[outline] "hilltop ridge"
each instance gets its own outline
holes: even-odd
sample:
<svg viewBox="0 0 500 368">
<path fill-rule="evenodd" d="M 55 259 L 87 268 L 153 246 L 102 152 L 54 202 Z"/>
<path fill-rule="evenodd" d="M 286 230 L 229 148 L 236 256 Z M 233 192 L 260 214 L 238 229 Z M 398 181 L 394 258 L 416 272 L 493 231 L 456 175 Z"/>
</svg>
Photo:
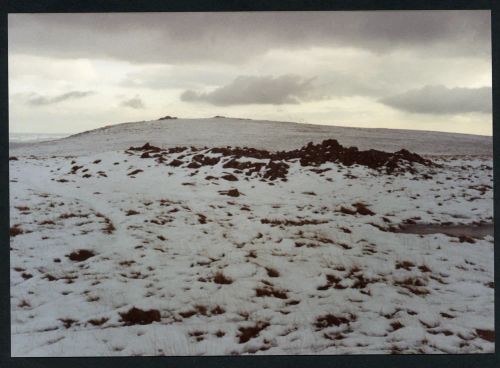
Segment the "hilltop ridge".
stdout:
<svg viewBox="0 0 500 368">
<path fill-rule="evenodd" d="M 310 142 L 319 143 L 326 139 L 335 139 L 345 147 L 355 146 L 362 150 L 373 149 L 394 152 L 403 149 L 426 155 L 492 155 L 492 138 L 490 137 L 451 133 L 380 128 L 359 128 L 272 121 L 219 117 L 198 119 L 163 119 L 148 121 L 132 122 L 110 125 L 76 134 L 56 141 L 27 144 L 11 144 L 10 149 L 17 154 L 23 151 L 37 155 L 61 155 L 80 154 L 113 151 L 149 142 L 153 145 L 167 148 L 176 146 L 215 147 L 227 146 L 238 147 L 249 147 L 273 151 L 297 149 Z"/>
</svg>

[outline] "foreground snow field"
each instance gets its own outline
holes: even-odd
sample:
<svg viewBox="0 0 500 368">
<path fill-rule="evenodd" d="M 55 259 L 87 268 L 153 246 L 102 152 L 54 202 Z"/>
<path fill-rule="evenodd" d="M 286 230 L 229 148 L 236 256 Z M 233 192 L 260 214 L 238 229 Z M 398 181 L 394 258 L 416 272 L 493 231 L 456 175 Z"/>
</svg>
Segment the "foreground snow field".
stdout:
<svg viewBox="0 0 500 368">
<path fill-rule="evenodd" d="M 235 157 L 209 149 L 219 145 L 209 140 L 195 147 L 155 153 L 154 149 L 129 149 L 131 139 L 140 141 L 144 136 L 126 138 L 119 149 L 116 135 L 109 135 L 110 146 L 103 147 L 95 132 L 52 143 L 11 149 L 10 173 L 11 219 L 11 314 L 12 356 L 204 355 L 259 354 L 482 353 L 494 351 L 493 235 L 483 237 L 405 234 L 398 231 L 405 224 L 464 224 L 493 223 L 492 156 L 428 156 L 438 166 L 412 165 L 413 170 L 394 175 L 362 165 L 325 162 L 317 166 L 302 165 L 298 159 L 287 160 L 287 172 L 265 177 L 264 167 L 270 160 L 241 156 L 236 164 L 227 164 Z M 171 135 L 164 147 L 173 147 Z M 450 153 L 466 149 L 449 147 Z M 440 154 L 446 147 L 435 144 Z"/>
</svg>

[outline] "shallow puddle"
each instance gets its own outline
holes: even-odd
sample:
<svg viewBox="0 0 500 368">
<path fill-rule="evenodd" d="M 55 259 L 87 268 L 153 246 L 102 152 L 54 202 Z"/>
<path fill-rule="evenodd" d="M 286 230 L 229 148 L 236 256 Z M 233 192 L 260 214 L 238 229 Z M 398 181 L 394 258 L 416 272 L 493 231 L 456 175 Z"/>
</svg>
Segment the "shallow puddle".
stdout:
<svg viewBox="0 0 500 368">
<path fill-rule="evenodd" d="M 450 236 L 457 237 L 464 236 L 478 239 L 482 239 L 487 235 L 493 236 L 494 232 L 494 227 L 493 223 L 487 223 L 485 224 L 476 225 L 462 224 L 445 225 L 437 224 L 415 224 L 401 225 L 399 229 L 396 232 L 400 233 L 415 234 L 423 235 L 441 233 Z"/>
</svg>

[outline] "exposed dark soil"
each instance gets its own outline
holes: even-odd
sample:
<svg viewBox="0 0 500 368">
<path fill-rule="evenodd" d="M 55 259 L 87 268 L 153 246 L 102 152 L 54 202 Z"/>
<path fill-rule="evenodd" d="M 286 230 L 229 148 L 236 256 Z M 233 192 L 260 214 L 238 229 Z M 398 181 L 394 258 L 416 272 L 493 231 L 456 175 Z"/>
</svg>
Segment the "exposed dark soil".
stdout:
<svg viewBox="0 0 500 368">
<path fill-rule="evenodd" d="M 450 224 L 446 225 L 440 224 L 435 224 L 417 223 L 415 224 L 406 224 L 400 225 L 398 229 L 394 232 L 402 233 L 424 235 L 441 233 L 453 237 L 458 237 L 460 242 L 475 243 L 475 239 L 481 239 L 488 235 L 493 236 L 494 230 L 494 223 L 474 224 Z"/>
<path fill-rule="evenodd" d="M 402 322 L 396 321 L 395 321 L 390 324 L 390 325 L 392 329 L 392 331 L 396 331 L 404 327 L 404 325 L 400 323 Z"/>
<path fill-rule="evenodd" d="M 476 332 L 479 337 L 487 341 L 491 342 L 495 342 L 495 331 L 493 330 L 488 330 L 476 329 Z"/>
<path fill-rule="evenodd" d="M 238 178 L 232 174 L 228 174 L 221 177 L 221 178 L 228 181 L 238 181 Z"/>
<path fill-rule="evenodd" d="M 290 220 L 266 219 L 262 219 L 259 221 L 263 224 L 268 224 L 272 226 L 284 225 L 287 226 L 296 226 L 313 225 L 326 223 L 329 221 L 323 220 L 314 220 L 316 219 L 308 220 Z"/>
<path fill-rule="evenodd" d="M 141 147 L 131 147 L 127 150 L 132 151 L 144 151 L 159 152 L 163 150 L 161 148 L 150 145 L 149 143 L 150 142 L 146 143 Z"/>
<path fill-rule="evenodd" d="M 238 197 L 242 194 L 237 190 L 239 189 L 229 189 L 231 190 L 223 191 L 219 191 L 219 194 L 224 195 L 230 196 L 233 197 Z"/>
<path fill-rule="evenodd" d="M 184 162 L 180 160 L 176 159 L 175 159 L 169 163 L 170 166 L 177 167 L 183 164 Z"/>
<path fill-rule="evenodd" d="M 271 268 L 266 268 L 267 273 L 269 277 L 278 277 L 280 276 L 279 272 L 275 269 Z"/>
<path fill-rule="evenodd" d="M 349 209 L 343 206 L 341 206 L 339 212 L 346 214 L 353 215 L 355 215 L 357 211 Z"/>
<path fill-rule="evenodd" d="M 256 296 L 259 297 L 273 297 L 281 299 L 288 299 L 288 295 L 287 295 L 286 291 L 282 290 L 275 289 L 275 288 L 269 285 L 264 286 L 266 287 L 258 288 L 256 290 Z"/>
<path fill-rule="evenodd" d="M 130 216 L 139 214 L 139 212 L 134 210 L 129 210 L 126 212 L 126 216 Z"/>
<path fill-rule="evenodd" d="M 137 169 L 127 174 L 129 176 L 135 175 L 141 172 L 143 172 L 143 170 L 139 169 Z"/>
<path fill-rule="evenodd" d="M 184 312 L 180 312 L 179 315 L 180 315 L 184 318 L 189 318 L 195 315 L 209 316 L 213 315 L 217 315 L 224 314 L 225 310 L 221 307 L 219 306 L 213 307 L 210 311 L 206 306 L 202 305 L 196 305 L 193 310 L 191 310 Z"/>
<path fill-rule="evenodd" d="M 103 324 L 108 321 L 108 318 L 103 318 L 99 319 L 92 319 L 87 322 L 94 326 L 99 326 Z"/>
<path fill-rule="evenodd" d="M 352 206 L 356 208 L 358 214 L 363 215 L 374 215 L 375 213 L 368 208 L 365 204 L 361 203 L 356 203 Z"/>
<path fill-rule="evenodd" d="M 89 250 L 82 249 L 71 253 L 68 255 L 66 256 L 71 260 L 77 262 L 85 261 L 86 260 L 96 255 L 95 254 L 95 253 Z"/>
<path fill-rule="evenodd" d="M 69 318 L 65 319 L 59 319 L 63 324 L 65 328 L 69 328 L 75 323 L 79 321 Z"/>
<path fill-rule="evenodd" d="M 201 224 L 205 224 L 207 223 L 206 218 L 206 216 L 202 214 L 198 214 L 198 222 Z"/>
<path fill-rule="evenodd" d="M 407 278 L 399 281 L 395 281 L 393 285 L 399 286 L 406 289 L 416 295 L 420 296 L 429 294 L 429 292 L 425 287 L 428 283 L 425 278 L 417 277 L 407 277 Z"/>
<path fill-rule="evenodd" d="M 226 276 L 221 272 L 217 272 L 214 276 L 213 281 L 218 284 L 230 284 L 233 282 L 232 279 Z"/>
<path fill-rule="evenodd" d="M 317 318 L 315 323 L 315 327 L 319 330 L 333 326 L 339 326 L 342 324 L 348 324 L 352 321 L 354 320 L 353 316 L 349 316 L 349 318 L 343 317 L 338 317 L 334 315 L 330 314 L 326 314 L 328 315 L 321 316 Z"/>
<path fill-rule="evenodd" d="M 32 274 L 25 272 L 24 271 L 21 275 L 22 278 L 26 280 L 32 278 L 33 276 Z"/>
<path fill-rule="evenodd" d="M 121 319 L 126 325 L 137 325 L 135 324 L 143 325 L 150 324 L 154 322 L 160 322 L 161 318 L 160 312 L 155 309 L 147 310 L 143 310 L 133 307 L 128 312 L 120 313 Z"/>
<path fill-rule="evenodd" d="M 249 340 L 258 336 L 260 332 L 269 326 L 269 322 L 257 322 L 254 326 L 246 327 L 241 327 L 238 329 L 240 333 L 238 336 L 240 344 L 249 341 Z"/>
<path fill-rule="evenodd" d="M 9 233 L 10 237 L 15 237 L 15 236 L 23 234 L 25 232 L 18 226 L 13 226 L 12 228 L 11 226 Z"/>
<path fill-rule="evenodd" d="M 222 307 L 218 306 L 214 307 L 211 311 L 212 314 L 217 315 L 224 314 L 225 312 L 225 311 Z"/>
<path fill-rule="evenodd" d="M 112 234 L 116 229 L 114 225 L 113 224 L 110 219 L 106 218 L 105 217 L 105 222 L 106 226 L 101 230 L 106 234 Z"/>
<path fill-rule="evenodd" d="M 396 264 L 395 268 L 397 269 L 401 269 L 401 268 L 406 270 L 407 271 L 411 271 L 412 268 L 416 265 L 409 261 L 397 261 Z"/>
</svg>

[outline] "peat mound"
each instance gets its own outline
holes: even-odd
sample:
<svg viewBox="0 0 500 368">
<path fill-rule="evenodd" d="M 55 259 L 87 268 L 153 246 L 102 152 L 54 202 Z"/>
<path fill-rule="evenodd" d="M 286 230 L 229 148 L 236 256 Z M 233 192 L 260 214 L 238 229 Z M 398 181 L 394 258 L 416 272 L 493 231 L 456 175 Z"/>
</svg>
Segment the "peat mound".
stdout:
<svg viewBox="0 0 500 368">
<path fill-rule="evenodd" d="M 189 152 L 169 161 L 168 165 L 177 167 L 185 164 L 187 168 L 197 169 L 203 166 L 215 166 L 224 158 L 228 158 L 222 164 L 223 169 L 234 169 L 236 173 L 241 172 L 248 176 L 257 173 L 262 179 L 271 181 L 279 179 L 286 182 L 289 166 L 288 161 L 298 161 L 302 167 L 312 167 L 311 171 L 318 172 L 317 167 L 325 163 L 339 163 L 346 166 L 359 165 L 367 167 L 389 175 L 398 175 L 408 172 L 414 174 L 418 173 L 413 164 L 418 164 L 430 167 L 439 167 L 435 163 L 405 149 L 392 153 L 373 149 L 361 151 L 356 147 L 343 147 L 336 139 L 328 139 L 318 144 L 309 143 L 297 150 L 272 152 L 254 148 L 242 147 L 219 147 L 203 150 L 192 148 L 190 153 L 196 153 L 190 157 L 190 162 L 182 161 L 183 158 L 189 159 Z M 158 163 L 162 163 L 166 161 L 164 156 L 174 153 L 186 152 L 187 147 L 178 147 L 163 149 L 146 143 L 141 147 L 130 147 L 128 151 L 140 151 L 142 158 L 156 158 Z M 259 162 L 254 160 L 266 160 L 267 162 Z M 249 162 L 248 159 L 256 159 Z"/>
<path fill-rule="evenodd" d="M 328 139 L 318 144 L 310 143 L 297 150 L 272 152 L 251 148 L 233 148 L 229 147 L 223 148 L 212 148 L 209 152 L 233 158 L 223 166 L 227 168 L 234 168 L 242 170 L 259 171 L 261 167 L 265 166 L 264 178 L 274 179 L 286 177 L 288 165 L 282 161 L 299 160 L 301 166 L 318 166 L 330 162 L 340 163 L 346 166 L 361 165 L 390 174 L 397 174 L 407 172 L 415 174 L 414 163 L 426 166 L 437 166 L 433 162 L 405 149 L 392 153 L 373 149 L 361 151 L 356 147 L 345 147 L 341 145 L 334 139 Z M 268 164 L 249 162 L 241 162 L 237 160 L 245 157 L 269 160 Z"/>
<path fill-rule="evenodd" d="M 142 151 L 149 154 L 154 153 L 161 153 L 159 152 L 166 154 L 179 153 L 184 151 L 188 148 L 186 147 L 174 147 L 166 149 L 163 149 L 159 147 L 151 145 L 148 141 L 147 143 L 140 147 L 130 147 L 129 146 L 128 151 Z M 155 156 L 158 157 L 160 156 Z"/>
<path fill-rule="evenodd" d="M 210 152 L 238 158 L 245 157 L 250 157 L 258 159 L 268 159 L 274 161 L 299 159 L 302 166 L 318 166 L 327 162 L 337 162 L 349 166 L 357 164 L 369 167 L 375 169 L 385 166 L 389 171 L 393 171 L 397 168 L 405 161 L 410 164 L 417 163 L 428 166 L 432 165 L 432 161 L 425 159 L 416 153 L 412 153 L 405 149 L 393 153 L 371 149 L 372 150 L 359 151 L 357 147 L 345 147 L 339 144 L 337 140 L 333 139 L 328 139 L 318 144 L 314 144 L 311 142 L 299 149 L 288 151 L 269 152 L 269 151 L 252 148 L 233 148 L 229 147 L 223 148 L 212 148 Z"/>
</svg>

